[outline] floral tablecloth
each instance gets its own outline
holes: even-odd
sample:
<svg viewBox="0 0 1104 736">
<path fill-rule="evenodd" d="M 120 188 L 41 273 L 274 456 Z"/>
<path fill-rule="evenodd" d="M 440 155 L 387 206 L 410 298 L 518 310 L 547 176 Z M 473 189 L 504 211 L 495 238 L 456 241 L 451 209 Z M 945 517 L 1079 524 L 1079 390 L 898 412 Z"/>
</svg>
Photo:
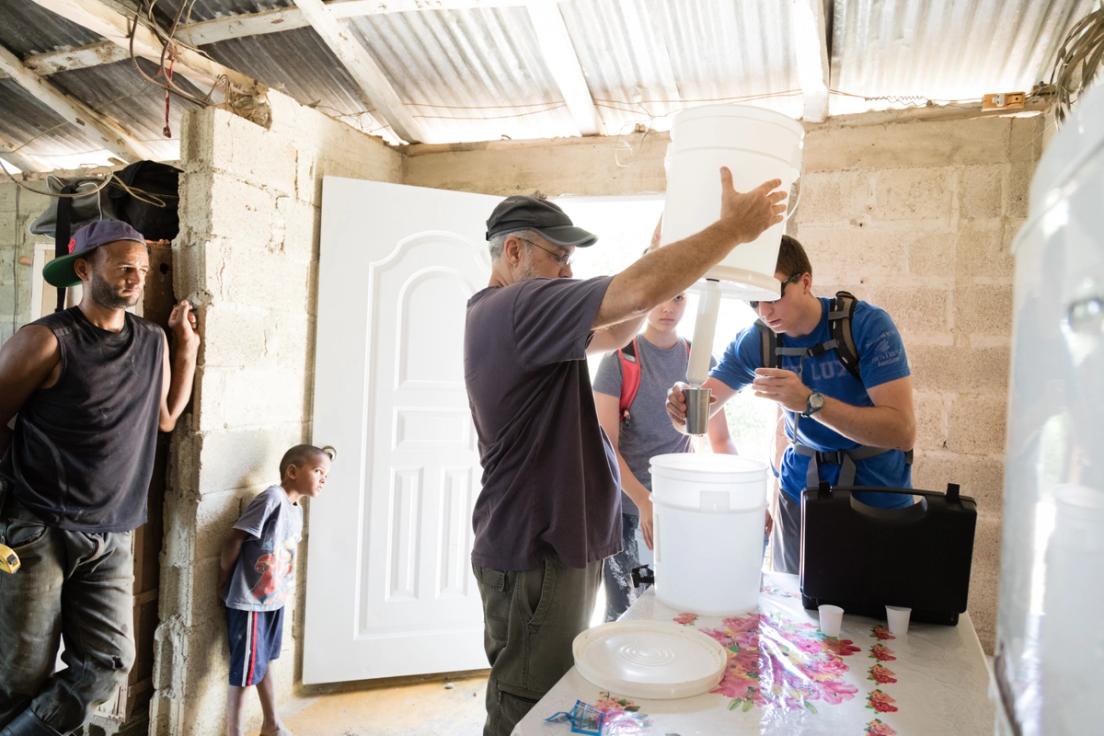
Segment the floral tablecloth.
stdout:
<svg viewBox="0 0 1104 736">
<path fill-rule="evenodd" d="M 718 687 L 709 694 L 677 700 L 631 700 L 616 692 L 605 692 L 586 680 L 573 667 L 515 728 L 514 736 L 568 736 L 571 726 L 562 722 L 547 723 L 544 719 L 558 712 L 570 711 L 579 700 L 605 712 L 602 736 L 716 736 L 741 733 L 888 736 L 895 734 L 992 734 L 995 713 L 988 695 L 988 673 L 985 658 L 968 614 L 963 614 L 955 628 L 913 622 L 906 637 L 893 637 L 882 621 L 845 614 L 840 638 L 828 638 L 818 629 L 816 613 L 802 608 L 796 575 L 768 574 L 764 576 L 758 611 L 727 618 L 703 617 L 670 609 L 657 601 L 651 589 L 629 609 L 624 618 L 675 622 L 696 628 L 719 641 L 729 651 L 726 673 Z"/>
</svg>

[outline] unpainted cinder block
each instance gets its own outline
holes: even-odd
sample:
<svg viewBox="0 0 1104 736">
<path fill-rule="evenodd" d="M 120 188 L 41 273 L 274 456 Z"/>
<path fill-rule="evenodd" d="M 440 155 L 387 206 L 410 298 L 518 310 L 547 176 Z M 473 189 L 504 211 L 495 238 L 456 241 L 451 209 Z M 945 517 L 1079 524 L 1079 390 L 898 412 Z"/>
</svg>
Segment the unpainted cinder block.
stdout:
<svg viewBox="0 0 1104 736">
<path fill-rule="evenodd" d="M 1010 165 L 1005 163 L 969 166 L 961 169 L 958 175 L 959 197 L 959 214 L 961 218 L 989 218 L 1001 216 L 1003 203 L 1005 196 L 1005 183 Z"/>
<path fill-rule="evenodd" d="M 200 430 L 204 432 L 253 428 L 304 420 L 306 382 L 305 367 L 290 365 L 277 368 L 207 368 L 204 374 L 203 399 L 203 412 L 200 418 Z"/>
<path fill-rule="evenodd" d="M 952 217 L 952 178 L 953 170 L 949 168 L 909 168 L 905 169 L 884 169 L 873 172 L 874 205 L 870 216 L 876 220 L 927 220 L 946 221 Z"/>
<path fill-rule="evenodd" d="M 236 366 L 243 367 L 259 364 L 265 360 L 267 351 L 266 342 L 266 329 L 273 318 L 271 310 L 265 307 L 252 305 L 244 306 L 221 301 L 204 308 L 202 316 L 203 364 L 210 367 L 225 366 Z"/>
<path fill-rule="evenodd" d="M 840 223 L 865 217 L 871 204 L 869 173 L 865 171 L 815 172 L 804 173 L 800 181 L 800 192 L 794 214 L 794 218 L 800 226 L 806 223 Z"/>
<path fill-rule="evenodd" d="M 849 223 L 825 224 L 802 224 L 798 227 L 796 235 L 808 254 L 814 268 L 814 283 L 845 282 L 857 285 L 856 295 L 862 297 L 866 286 L 899 282 L 906 267 L 907 251 L 894 227 L 862 226 Z"/>
<path fill-rule="evenodd" d="M 952 399 L 948 408 L 948 434 L 947 449 L 962 455 L 1002 456 L 1004 451 L 1007 404 L 1005 392 L 994 392 L 987 394 L 969 394 L 961 393 Z"/>
<path fill-rule="evenodd" d="M 1012 330 L 1012 285 L 1008 283 L 966 285 L 954 289 L 954 327 L 956 332 L 968 334 L 972 337 L 986 334 L 1004 336 L 1010 335 Z"/>
<path fill-rule="evenodd" d="M 945 288 L 927 287 L 885 286 L 877 283 L 868 292 L 867 300 L 887 311 L 903 335 L 906 335 L 906 349 L 908 345 L 907 336 L 916 333 L 942 333 L 948 331 L 950 327 L 948 303 L 950 292 Z"/>
<path fill-rule="evenodd" d="M 1010 280 L 1014 269 L 1014 261 L 1011 251 L 1008 232 L 1002 219 L 963 221 L 960 226 L 956 242 L 954 268 L 954 276 L 958 286 L 973 284 L 979 278 L 989 281 L 1005 279 Z"/>
<path fill-rule="evenodd" d="M 917 438 L 916 447 L 922 449 L 944 449 L 947 439 L 946 399 L 944 394 L 936 392 L 924 391 L 926 392 L 914 392 L 914 409 L 917 431 Z"/>
<path fill-rule="evenodd" d="M 302 441 L 304 426 L 302 419 L 290 422 L 258 428 L 236 431 L 212 431 L 204 434 L 199 475 L 201 493 L 205 494 L 232 491 L 239 492 L 243 489 L 258 489 L 279 481 L 278 463 L 284 452 L 292 446 Z"/>
</svg>

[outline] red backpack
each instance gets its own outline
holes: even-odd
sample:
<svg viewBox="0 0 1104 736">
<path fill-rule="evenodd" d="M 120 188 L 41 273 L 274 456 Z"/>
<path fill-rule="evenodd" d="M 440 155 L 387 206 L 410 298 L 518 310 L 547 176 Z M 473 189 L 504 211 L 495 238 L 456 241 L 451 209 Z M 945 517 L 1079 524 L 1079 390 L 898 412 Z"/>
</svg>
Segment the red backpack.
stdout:
<svg viewBox="0 0 1104 736">
<path fill-rule="evenodd" d="M 621 390 L 619 402 L 619 415 L 622 422 L 628 418 L 628 411 L 634 400 L 639 390 L 642 365 L 637 343 L 638 335 L 632 342 L 617 351 L 621 369 Z M 689 355 L 691 345 L 689 340 L 683 340 L 688 354 Z"/>
</svg>

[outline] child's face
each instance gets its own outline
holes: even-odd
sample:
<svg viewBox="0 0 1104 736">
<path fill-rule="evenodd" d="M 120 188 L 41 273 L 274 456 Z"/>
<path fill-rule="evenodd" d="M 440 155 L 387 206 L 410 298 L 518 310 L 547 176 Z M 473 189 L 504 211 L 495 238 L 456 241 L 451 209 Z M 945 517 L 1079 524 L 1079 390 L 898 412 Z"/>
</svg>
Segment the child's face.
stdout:
<svg viewBox="0 0 1104 736">
<path fill-rule="evenodd" d="M 668 332 L 674 330 L 683 316 L 686 306 L 686 297 L 684 293 L 680 293 L 670 300 L 655 307 L 647 314 L 647 322 L 655 329 L 661 332 Z"/>
<path fill-rule="evenodd" d="M 301 465 L 292 465 L 288 467 L 288 476 L 293 485 L 294 489 L 304 496 L 313 497 L 317 496 L 325 485 L 331 463 L 329 457 L 324 454 L 319 454 L 312 457 Z"/>
</svg>

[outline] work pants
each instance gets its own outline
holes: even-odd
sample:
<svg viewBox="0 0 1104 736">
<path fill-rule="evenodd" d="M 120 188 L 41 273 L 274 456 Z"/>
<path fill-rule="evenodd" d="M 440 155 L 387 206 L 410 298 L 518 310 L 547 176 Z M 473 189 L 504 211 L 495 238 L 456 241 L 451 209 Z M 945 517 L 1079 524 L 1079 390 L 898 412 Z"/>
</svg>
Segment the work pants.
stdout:
<svg viewBox="0 0 1104 736">
<path fill-rule="evenodd" d="M 485 630 L 484 643 L 491 670 L 486 696 L 487 716 L 483 736 L 509 736 L 514 727 L 543 695 L 573 666 L 572 644 L 575 637 L 589 626 L 604 562 L 596 561 L 583 568 L 568 568 L 555 555 L 548 555 L 538 568 L 522 571 L 504 571 L 472 565 L 483 602 Z"/>
</svg>

